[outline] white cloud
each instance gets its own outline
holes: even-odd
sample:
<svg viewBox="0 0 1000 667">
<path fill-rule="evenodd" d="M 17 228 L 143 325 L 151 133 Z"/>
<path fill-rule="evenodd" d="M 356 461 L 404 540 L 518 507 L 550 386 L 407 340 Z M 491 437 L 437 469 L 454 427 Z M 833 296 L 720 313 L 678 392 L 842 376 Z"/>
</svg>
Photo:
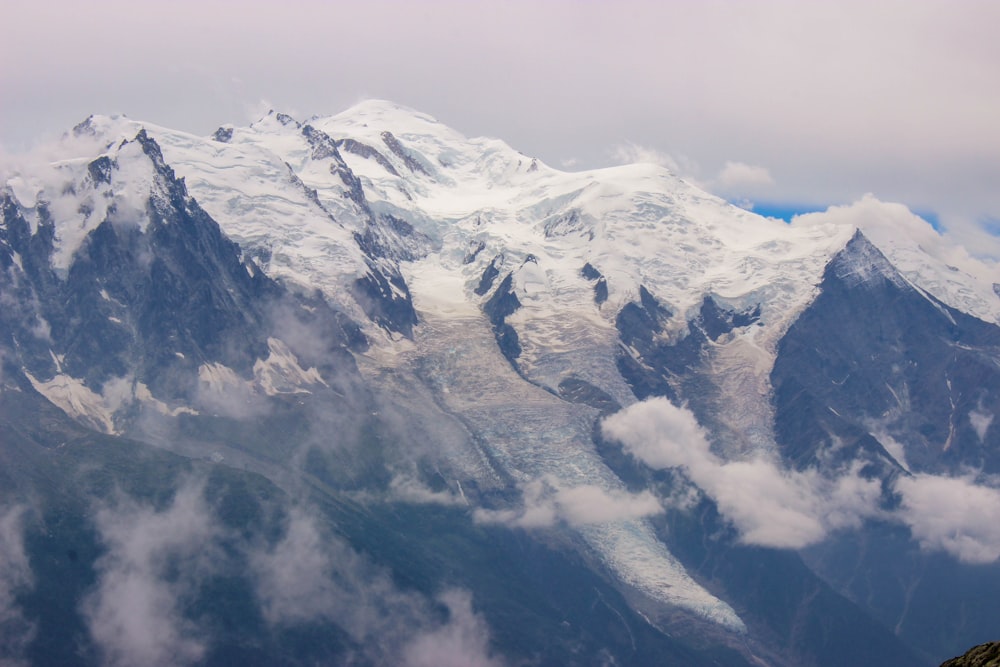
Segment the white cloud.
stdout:
<svg viewBox="0 0 1000 667">
<path fill-rule="evenodd" d="M 323 530 L 317 518 L 301 509 L 294 509 L 289 515 L 284 536 L 275 545 L 251 551 L 250 558 L 258 598 L 266 620 L 273 625 L 290 625 L 319 620 L 329 621 L 344 629 L 364 652 L 364 662 L 421 666 L 433 664 L 499 667 L 503 661 L 491 652 L 489 625 L 473 610 L 471 594 L 458 588 L 445 591 L 438 598 L 449 612 L 443 622 L 432 609 L 429 600 L 418 593 L 398 589 L 388 571 L 375 567 L 345 542 Z"/>
<path fill-rule="evenodd" d="M 438 600 L 447 607 L 449 619 L 446 623 L 417 635 L 404 646 L 402 661 L 403 667 L 500 667 L 504 662 L 492 653 L 489 647 L 490 630 L 483 620 L 472 608 L 472 597 L 468 592 L 456 589 L 443 592 Z"/>
<path fill-rule="evenodd" d="M 682 156 L 676 158 L 669 154 L 652 147 L 644 146 L 631 142 L 623 142 L 614 146 L 610 152 L 610 156 L 615 163 L 623 165 L 642 163 L 654 164 L 667 168 L 676 175 L 681 176 L 692 175 L 697 172 L 697 167 L 693 162 Z"/>
<path fill-rule="evenodd" d="M 984 442 L 986 434 L 994 419 L 994 415 L 983 411 L 979 407 L 969 413 L 969 420 L 981 443 Z"/>
<path fill-rule="evenodd" d="M 881 489 L 879 481 L 864 479 L 855 470 L 831 480 L 811 469 L 802 471 L 787 470 L 768 460 L 724 461 L 711 452 L 706 434 L 690 411 L 673 405 L 667 399 L 655 398 L 634 405 L 605 419 L 601 426 L 605 435 L 622 443 L 626 451 L 653 468 L 679 468 L 718 505 L 720 512 L 737 528 L 744 543 L 781 548 L 800 548 L 821 541 L 832 531 L 859 527 L 867 517 L 880 517 L 905 523 L 923 549 L 944 551 L 967 563 L 990 563 L 1000 559 L 1000 490 L 974 482 L 972 478 L 923 475 L 900 477 L 894 485 L 901 498 L 901 508 L 891 513 L 879 508 Z"/>
<path fill-rule="evenodd" d="M 290 515 L 284 537 L 271 549 L 252 552 L 250 559 L 258 596 L 264 617 L 270 624 L 286 624 L 331 616 L 347 604 L 341 592 L 330 577 L 336 557 L 345 568 L 357 560 L 356 554 L 340 548 L 326 548 L 315 519 L 295 509 Z"/>
<path fill-rule="evenodd" d="M 985 564 L 1000 560 L 1000 490 L 976 484 L 971 478 L 917 475 L 898 479 L 895 487 L 902 497 L 900 515 L 922 547 L 931 550 L 943 550 L 964 562 Z"/>
<path fill-rule="evenodd" d="M 473 513 L 475 521 L 482 523 L 498 523 L 524 528 L 546 528 L 561 522 L 574 526 L 607 523 L 622 520 L 633 519 L 662 513 L 664 509 L 660 501 L 649 491 L 633 494 L 620 490 L 610 490 L 594 485 L 581 485 L 564 488 L 554 476 L 545 476 L 522 485 L 522 506 L 515 509 L 489 510 L 480 508 Z"/>
<path fill-rule="evenodd" d="M 463 506 L 467 504 L 466 500 L 460 496 L 446 491 L 434 491 L 412 477 L 403 475 L 396 475 L 391 481 L 389 487 L 390 498 L 403 502 L 417 504 L 432 504 L 448 506 Z"/>
<path fill-rule="evenodd" d="M 0 509 L 0 663 L 12 667 L 28 664 L 24 659 L 24 652 L 34 635 L 35 629 L 34 625 L 25 619 L 22 609 L 17 604 L 16 597 L 18 593 L 31 587 L 34 579 L 24 542 L 24 520 L 27 514 L 27 507 L 18 505 Z"/>
<path fill-rule="evenodd" d="M 757 193 L 765 190 L 774 184 L 774 180 L 767 168 L 762 166 L 749 164 L 737 161 L 727 161 L 712 184 L 724 193 L 745 194 Z"/>
<path fill-rule="evenodd" d="M 716 502 L 720 511 L 738 530 L 743 541 L 747 543 L 780 548 L 799 548 L 821 541 L 831 531 L 859 525 L 864 518 L 878 513 L 878 502 L 881 490 L 878 481 L 861 479 L 854 470 L 832 481 L 813 471 L 785 471 L 770 460 L 724 461 L 711 452 L 706 433 L 689 410 L 677 407 L 664 398 L 654 398 L 634 405 L 605 419 L 602 426 L 605 436 L 621 442 L 628 452 L 651 467 L 659 469 L 678 468 L 684 470 L 691 480 Z"/>
<path fill-rule="evenodd" d="M 159 666 L 192 664 L 204 656 L 206 641 L 193 622 L 183 616 L 181 608 L 185 599 L 204 576 L 214 568 L 215 542 L 219 531 L 203 498 L 201 486 L 191 484 L 180 488 L 168 508 L 160 511 L 128 499 L 100 508 L 96 515 L 96 526 L 108 551 L 96 561 L 97 585 L 82 601 L 82 611 L 89 631 L 103 658 L 103 664 L 113 666 L 140 665 Z"/>
</svg>

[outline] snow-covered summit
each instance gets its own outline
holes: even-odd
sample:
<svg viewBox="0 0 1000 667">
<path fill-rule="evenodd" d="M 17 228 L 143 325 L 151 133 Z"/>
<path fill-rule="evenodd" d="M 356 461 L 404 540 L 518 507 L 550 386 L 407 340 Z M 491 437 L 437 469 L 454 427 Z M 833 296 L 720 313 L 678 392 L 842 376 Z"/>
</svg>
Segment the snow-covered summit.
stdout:
<svg viewBox="0 0 1000 667">
<path fill-rule="evenodd" d="M 5 185 L 30 209 L 44 189 L 52 202 L 64 198 L 75 162 L 80 170 L 99 155 L 109 154 L 143 128 L 161 145 L 166 162 L 185 178 L 193 197 L 245 248 L 269 259 L 274 275 L 337 292 L 346 280 L 364 271 L 364 260 L 351 237 L 363 229 L 371 212 L 404 221 L 438 246 L 428 265 L 460 271 L 469 299 L 486 264 L 502 254 L 507 271 L 534 257 L 533 278 L 518 272 L 522 297 L 550 292 L 552 301 L 578 311 L 583 304 L 572 295 L 586 293 L 586 282 L 573 276 L 588 262 L 607 278 L 609 312 L 636 298 L 640 284 L 658 296 L 676 314 L 678 328 L 707 293 L 736 303 L 762 302 L 764 324 L 793 317 L 810 299 L 823 267 L 859 226 L 911 282 L 953 306 L 990 321 L 1000 320 L 1000 299 L 993 290 L 995 268 L 972 262 L 948 262 L 957 251 L 941 252 L 940 236 L 905 221 L 889 224 L 862 201 L 860 210 L 805 216 L 791 225 L 743 212 L 653 164 L 637 164 L 580 172 L 561 172 L 492 138 L 468 138 L 428 115 L 388 101 L 368 99 L 336 115 L 303 121 L 273 110 L 248 127 L 225 126 L 210 139 L 116 116 L 91 116 L 48 150 L 35 168 L 4 176 Z M 78 223 L 66 225 L 65 263 L 85 226 Z M 351 199 L 351 177 L 356 177 L 370 212 Z M 63 174 L 63 183 L 47 182 L 41 162 Z M 462 265 L 470 247 L 482 247 L 476 261 Z"/>
</svg>

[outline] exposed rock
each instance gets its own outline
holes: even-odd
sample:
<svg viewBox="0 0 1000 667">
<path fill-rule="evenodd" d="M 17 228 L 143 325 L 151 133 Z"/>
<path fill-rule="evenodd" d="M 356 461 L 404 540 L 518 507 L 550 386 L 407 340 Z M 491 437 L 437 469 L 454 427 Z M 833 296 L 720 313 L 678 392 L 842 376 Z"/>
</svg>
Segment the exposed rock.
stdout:
<svg viewBox="0 0 1000 667">
<path fill-rule="evenodd" d="M 953 658 L 943 663 L 940 667 L 1000 667 L 1000 640 L 979 645 L 971 649 L 963 655 L 958 657 Z"/>
</svg>

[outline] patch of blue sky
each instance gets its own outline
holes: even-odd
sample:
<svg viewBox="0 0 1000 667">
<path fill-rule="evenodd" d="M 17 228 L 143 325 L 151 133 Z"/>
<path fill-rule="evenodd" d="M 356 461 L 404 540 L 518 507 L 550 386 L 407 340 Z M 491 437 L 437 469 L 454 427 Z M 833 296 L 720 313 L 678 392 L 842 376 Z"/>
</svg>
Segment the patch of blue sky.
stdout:
<svg viewBox="0 0 1000 667">
<path fill-rule="evenodd" d="M 779 219 L 789 222 L 797 215 L 809 213 L 820 212 L 827 210 L 828 206 L 824 205 L 794 203 L 786 202 L 754 202 L 752 209 L 753 212 L 766 217 Z"/>
<path fill-rule="evenodd" d="M 830 205 L 797 203 L 793 202 L 753 202 L 751 210 L 755 213 L 767 217 L 774 218 L 789 222 L 797 215 L 826 211 Z M 933 228 L 939 232 L 943 230 L 939 215 L 931 210 L 912 210 L 915 214 L 928 222 Z M 984 223 L 984 227 L 994 235 L 1000 236 L 1000 220 L 992 220 Z"/>
</svg>

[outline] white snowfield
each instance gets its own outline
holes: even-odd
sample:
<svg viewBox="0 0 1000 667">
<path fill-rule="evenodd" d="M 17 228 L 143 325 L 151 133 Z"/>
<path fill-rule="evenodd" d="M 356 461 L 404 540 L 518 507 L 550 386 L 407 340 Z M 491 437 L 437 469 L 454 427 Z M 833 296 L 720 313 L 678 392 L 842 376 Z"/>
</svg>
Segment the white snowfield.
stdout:
<svg viewBox="0 0 1000 667">
<path fill-rule="evenodd" d="M 815 295 L 826 265 L 860 227 L 911 283 L 949 305 L 993 323 L 1000 321 L 997 267 L 973 259 L 903 207 L 867 198 L 855 206 L 803 217 L 790 224 L 746 212 L 691 185 L 659 165 L 639 164 L 581 172 L 558 171 L 493 139 L 465 137 L 428 116 L 386 101 L 366 101 L 338 115 L 299 121 L 274 112 L 246 128 L 225 127 L 216 140 L 120 118 L 92 117 L 85 131 L 69 135 L 38 161 L 2 179 L 28 219 L 36 225 L 44 202 L 57 225 L 56 268 L 67 269 L 79 244 L 111 209 L 143 218 L 145 200 L 157 186 L 149 161 L 130 140 L 144 127 L 197 202 L 272 276 L 322 292 L 361 324 L 367 321 L 346 287 L 369 269 L 353 234 L 363 231 L 370 215 L 352 194 L 340 162 L 324 148 L 331 139 L 360 185 L 371 214 L 398 218 L 432 241 L 416 243 L 401 266 L 420 320 L 412 342 L 387 335 L 368 322 L 365 329 L 375 343 L 360 365 L 373 378 L 395 375 L 401 387 L 425 382 L 435 404 L 463 424 L 488 451 L 487 459 L 472 451 L 454 466 L 487 486 L 497 483 L 495 464 L 515 480 L 557 479 L 563 487 L 594 485 L 619 494 L 625 487 L 599 458 L 590 439 L 595 410 L 567 403 L 551 393 L 570 374 L 598 386 L 624 406 L 635 401 L 614 363 L 619 342 L 614 317 L 646 287 L 673 315 L 666 336 L 681 337 L 706 295 L 736 310 L 761 306 L 760 320 L 713 343 L 709 373 L 718 390 L 722 426 L 740 437 L 721 445 L 729 457 L 772 452 L 769 376 L 777 342 Z M 625 518 L 577 529 L 610 570 L 636 590 L 739 632 L 744 626 L 731 607 L 694 582 L 642 518 Z M 491 294 L 474 293 L 491 262 L 500 269 L 492 290 L 510 273 L 521 308 L 506 319 L 517 331 L 522 349 L 516 373 L 500 353 L 481 307 Z M 284 342 L 272 339 L 269 356 L 255 367 L 257 389 L 269 394 L 306 391 L 324 381 L 314 369 L 302 369 Z M 64 376 L 31 382 L 70 414 L 113 430 L 105 392 Z M 89 181 L 88 164 L 102 153 L 118 164 L 111 185 Z M 588 263 L 607 280 L 608 301 L 595 303 L 593 282 L 580 272 Z M 235 382 L 224 367 L 203 367 L 205 386 Z M 418 400 L 401 391 L 392 395 L 401 402 Z"/>
</svg>

